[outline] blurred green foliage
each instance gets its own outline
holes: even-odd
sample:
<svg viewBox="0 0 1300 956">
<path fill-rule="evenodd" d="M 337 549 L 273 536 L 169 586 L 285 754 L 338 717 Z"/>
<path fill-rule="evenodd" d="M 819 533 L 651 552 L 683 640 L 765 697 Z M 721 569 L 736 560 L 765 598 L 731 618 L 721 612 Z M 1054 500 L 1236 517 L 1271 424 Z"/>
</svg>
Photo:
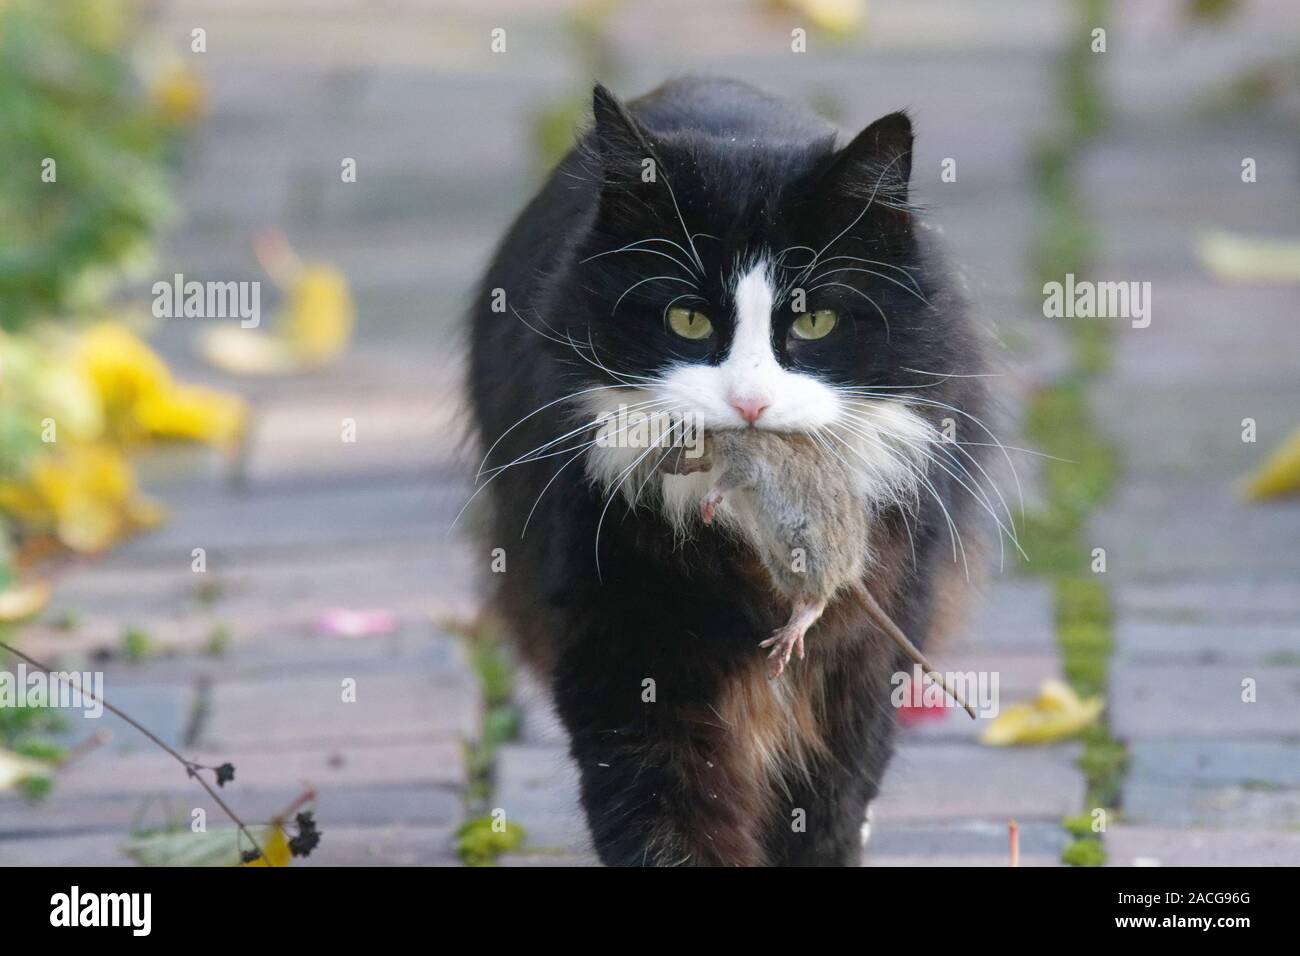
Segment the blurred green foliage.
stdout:
<svg viewBox="0 0 1300 956">
<path fill-rule="evenodd" d="M 0 328 L 14 330 L 40 318 L 53 318 L 100 303 L 125 274 L 148 263 L 152 236 L 170 211 L 166 169 L 173 138 L 135 75 L 126 49 L 135 7 L 117 0 L 3 0 L 0 4 L 0 230 Z"/>
</svg>

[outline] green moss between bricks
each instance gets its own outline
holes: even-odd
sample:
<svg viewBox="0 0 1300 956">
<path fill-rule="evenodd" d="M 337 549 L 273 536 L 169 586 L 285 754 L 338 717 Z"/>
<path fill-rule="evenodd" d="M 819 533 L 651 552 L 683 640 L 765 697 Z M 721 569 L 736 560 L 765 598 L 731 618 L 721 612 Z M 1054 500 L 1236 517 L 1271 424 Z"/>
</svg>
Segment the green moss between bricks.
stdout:
<svg viewBox="0 0 1300 956">
<path fill-rule="evenodd" d="M 1110 495 L 1118 467 L 1113 451 L 1092 421 L 1088 404 L 1089 386 L 1111 361 L 1111 328 L 1101 321 L 1073 321 L 1067 328 L 1073 369 L 1065 379 L 1030 396 L 1025 431 L 1032 445 L 1049 456 L 1043 465 L 1044 507 L 1027 518 L 1020 540 L 1031 561 L 1023 570 L 1050 578 L 1053 586 L 1055 625 L 1065 678 L 1080 695 L 1088 696 L 1106 693 L 1113 642 L 1111 601 L 1102 576 L 1092 573 L 1092 546 L 1086 535 L 1089 514 Z M 1109 113 L 1096 73 L 1099 55 L 1091 51 L 1091 30 L 1106 25 L 1106 0 L 1077 0 L 1077 18 L 1058 73 L 1058 98 L 1065 122 L 1038 145 L 1034 159 L 1034 181 L 1044 210 L 1032 260 L 1036 300 L 1045 281 L 1061 281 L 1066 273 L 1085 275 L 1091 271 L 1097 240 L 1096 230 L 1076 189 L 1076 160 L 1089 141 L 1105 127 Z M 1092 832 L 1092 809 L 1116 807 L 1127 762 L 1126 748 L 1111 736 L 1104 719 L 1082 735 L 1083 751 L 1077 763 L 1086 780 L 1085 812 L 1063 822 L 1073 838 L 1061 855 L 1064 863 L 1079 866 L 1098 866 L 1106 863 L 1101 834 Z"/>
<path fill-rule="evenodd" d="M 495 635 L 480 631 L 471 638 L 471 661 L 484 692 L 485 710 L 480 738 L 467 746 L 468 770 L 467 805 L 485 811 L 491 794 L 492 774 L 498 747 L 518 737 L 520 723 L 519 715 L 513 703 L 513 677 L 509 662 Z M 490 813 L 467 821 L 456 833 L 456 849 L 463 862 L 471 866 L 492 866 L 499 855 L 517 848 L 524 841 L 525 831 L 518 823 L 508 822 L 498 825 Z"/>
<path fill-rule="evenodd" d="M 492 770 L 497 750 L 500 745 L 517 737 L 519 730 L 519 716 L 513 702 L 513 677 L 509 661 L 495 635 L 480 631 L 470 635 L 471 663 L 480 683 L 484 695 L 485 709 L 480 738 L 468 745 L 468 767 L 469 771 L 468 798 L 476 804 L 485 801 L 490 794 Z"/>
<path fill-rule="evenodd" d="M 512 851 L 521 845 L 525 836 L 523 828 L 515 823 L 503 823 L 498 826 L 492 816 L 483 816 L 466 822 L 456 833 L 456 843 L 459 856 L 468 866 L 492 866 L 501 854 Z"/>
<path fill-rule="evenodd" d="M 1088 792 L 1086 803 L 1091 807 L 1115 808 L 1120 794 L 1120 786 L 1128 766 L 1127 748 L 1120 742 L 1112 738 L 1104 725 L 1098 725 L 1086 732 L 1083 740 L 1085 748 L 1077 763 L 1088 781 Z M 1113 808 L 1107 816 L 1114 816 Z"/>
<path fill-rule="evenodd" d="M 449 631 L 457 633 L 464 639 L 471 665 L 482 689 L 485 709 L 480 736 L 477 740 L 466 742 L 467 780 L 466 811 L 471 818 L 456 832 L 455 847 L 462 861 L 471 866 L 490 866 L 499 855 L 517 848 L 525 839 L 525 829 L 516 822 L 497 824 L 489 811 L 493 770 L 498 749 L 502 744 L 519 737 L 520 716 L 514 704 L 513 669 L 498 636 L 484 620 L 471 627 L 448 620 L 442 624 Z"/>
<path fill-rule="evenodd" d="M 1104 866 L 1106 861 L 1104 846 L 1099 840 L 1092 838 L 1080 838 L 1067 845 L 1062 853 L 1062 862 L 1074 866 L 1097 867 Z"/>
<path fill-rule="evenodd" d="M 1062 824 L 1066 831 L 1076 838 L 1084 838 L 1090 836 L 1093 832 L 1093 820 L 1091 815 L 1085 813 L 1066 817 L 1062 820 Z"/>
<path fill-rule="evenodd" d="M 1116 464 L 1112 450 L 1090 422 L 1084 377 L 1076 375 L 1063 382 L 1039 390 L 1028 400 L 1025 433 L 1036 450 L 1052 457 L 1043 459 L 1044 508 L 1026 517 L 1019 537 L 1030 562 L 1022 570 L 1037 574 L 1075 574 L 1088 569 L 1089 549 L 1084 547 L 1083 528 L 1090 510 L 1107 497 L 1115 479 Z"/>
</svg>

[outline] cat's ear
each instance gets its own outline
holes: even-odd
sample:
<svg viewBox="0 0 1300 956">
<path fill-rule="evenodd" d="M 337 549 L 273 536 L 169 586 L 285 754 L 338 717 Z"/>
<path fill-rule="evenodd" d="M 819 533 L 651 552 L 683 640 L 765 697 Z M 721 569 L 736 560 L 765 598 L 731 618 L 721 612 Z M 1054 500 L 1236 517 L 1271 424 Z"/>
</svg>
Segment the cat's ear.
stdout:
<svg viewBox="0 0 1300 956">
<path fill-rule="evenodd" d="M 913 138 L 912 124 L 906 113 L 899 111 L 887 115 L 872 123 L 836 154 L 823 180 L 823 190 L 838 198 L 849 197 L 877 202 L 886 207 L 906 209 L 911 171 Z"/>
<path fill-rule="evenodd" d="M 642 159 L 654 157 L 652 146 L 644 130 L 619 99 L 602 84 L 597 83 L 593 89 L 594 145 L 606 172 L 606 179 L 618 174 L 620 165 L 634 164 L 638 173 Z"/>
<path fill-rule="evenodd" d="M 656 185 L 660 163 L 649 134 L 631 114 L 623 103 L 602 85 L 596 84 L 593 93 L 594 126 L 590 136 L 590 149 L 599 166 L 600 196 L 597 226 L 601 231 L 617 235 L 634 228 L 639 221 L 659 215 L 658 204 L 662 198 Z"/>
</svg>

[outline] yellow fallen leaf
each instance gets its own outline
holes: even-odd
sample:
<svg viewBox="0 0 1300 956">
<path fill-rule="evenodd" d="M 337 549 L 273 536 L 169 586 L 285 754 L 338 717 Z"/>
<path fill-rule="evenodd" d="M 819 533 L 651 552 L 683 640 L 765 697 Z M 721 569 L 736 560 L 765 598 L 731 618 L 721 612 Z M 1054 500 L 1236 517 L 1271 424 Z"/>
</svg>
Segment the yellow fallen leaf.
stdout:
<svg viewBox="0 0 1300 956">
<path fill-rule="evenodd" d="M 1291 436 L 1272 452 L 1266 461 L 1246 479 L 1244 494 L 1248 500 L 1258 500 L 1300 492 L 1300 429 L 1296 429 Z"/>
<path fill-rule="evenodd" d="M 260 847 L 263 853 L 261 857 L 254 861 L 242 865 L 250 867 L 286 867 L 290 865 L 292 855 L 284 829 L 276 824 L 269 836 L 260 841 Z"/>
<path fill-rule="evenodd" d="M 48 602 L 51 595 L 51 589 L 46 583 L 37 581 L 24 585 L 15 584 L 0 592 L 0 623 L 11 623 L 32 617 L 41 611 Z"/>
<path fill-rule="evenodd" d="M 199 386 L 175 385 L 168 389 L 142 397 L 135 405 L 134 414 L 139 424 L 153 437 L 199 441 L 227 447 L 237 442 L 244 429 L 247 413 L 246 405 L 241 399 L 231 394 Z"/>
<path fill-rule="evenodd" d="M 286 291 L 285 305 L 273 329 L 220 327 L 209 330 L 200 340 L 200 352 L 209 363 L 231 374 L 250 376 L 281 375 L 307 371 L 329 363 L 341 355 L 349 343 L 355 322 L 355 311 L 347 278 L 338 269 L 324 264 L 304 265 L 278 230 L 259 235 L 254 242 L 255 251 L 265 270 Z"/>
<path fill-rule="evenodd" d="M 135 416 L 136 405 L 143 398 L 160 394 L 172 387 L 171 374 L 163 360 L 124 324 L 106 320 L 89 327 L 77 341 L 75 356 L 77 363 L 99 394 L 113 435 L 123 440 L 143 439 L 143 430 Z"/>
<path fill-rule="evenodd" d="M 92 554 L 102 552 L 132 530 L 153 525 L 160 519 L 160 508 L 138 494 L 134 473 L 120 449 L 105 443 L 65 444 L 32 460 L 23 479 L 0 482 L 0 509 L 12 515 L 31 531 L 56 535 L 65 546 L 79 553 Z"/>
<path fill-rule="evenodd" d="M 239 397 L 212 389 L 175 382 L 163 360 L 142 340 L 120 322 L 101 322 L 88 329 L 78 343 L 78 362 L 99 393 L 114 437 L 127 441 L 159 438 L 198 441 L 220 446 L 230 446 L 242 435 L 247 415 L 246 405 Z"/>
<path fill-rule="evenodd" d="M 1219 231 L 1207 231 L 1197 239 L 1197 252 L 1205 268 L 1217 278 L 1225 281 L 1248 282 L 1276 282 L 1287 283 L 1300 282 L 1300 240 L 1275 239 L 1250 237 Z"/>
<path fill-rule="evenodd" d="M 4 749 L 0 749 L 0 792 L 12 790 L 24 780 L 29 778 L 48 775 L 50 771 L 50 766 L 43 762 L 28 758 Z"/>
<path fill-rule="evenodd" d="M 332 267 L 316 265 L 304 268 L 290 289 L 288 308 L 284 320 L 284 335 L 293 349 L 306 363 L 321 364 L 335 359 L 348 344 L 354 321 L 354 311 L 348 284 L 342 273 Z"/>
<path fill-rule="evenodd" d="M 980 739 L 985 744 L 995 746 L 1048 743 L 1075 735 L 1095 721 L 1105 705 L 1100 697 L 1082 699 L 1065 683 L 1055 679 L 1043 681 L 1037 698 L 1030 702 L 1019 703 L 1005 709 L 983 732 Z"/>
</svg>

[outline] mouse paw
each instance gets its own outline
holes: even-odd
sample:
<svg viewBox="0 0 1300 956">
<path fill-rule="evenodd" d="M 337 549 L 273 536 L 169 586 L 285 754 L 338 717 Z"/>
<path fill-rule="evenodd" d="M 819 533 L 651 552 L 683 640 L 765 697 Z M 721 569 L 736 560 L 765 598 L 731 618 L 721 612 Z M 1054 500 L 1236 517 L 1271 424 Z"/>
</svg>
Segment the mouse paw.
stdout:
<svg viewBox="0 0 1300 956">
<path fill-rule="evenodd" d="M 804 642 L 805 628 L 788 625 L 775 631 L 771 637 L 759 644 L 760 648 L 773 648 L 768 656 L 769 663 L 769 676 L 774 679 L 782 674 L 792 655 L 796 654 L 801 661 L 804 657 Z"/>
<path fill-rule="evenodd" d="M 699 507 L 700 517 L 705 525 L 709 525 L 713 522 L 718 506 L 722 503 L 723 496 L 721 492 L 716 490 L 708 493 L 701 501 Z"/>
</svg>

